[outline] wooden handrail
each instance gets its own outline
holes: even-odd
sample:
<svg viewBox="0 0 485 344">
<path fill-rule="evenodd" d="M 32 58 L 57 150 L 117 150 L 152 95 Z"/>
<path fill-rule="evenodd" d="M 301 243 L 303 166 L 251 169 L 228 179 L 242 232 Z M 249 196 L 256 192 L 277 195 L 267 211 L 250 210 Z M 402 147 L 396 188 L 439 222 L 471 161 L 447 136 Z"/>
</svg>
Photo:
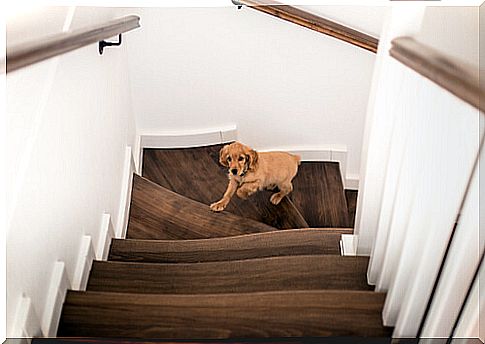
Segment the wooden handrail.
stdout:
<svg viewBox="0 0 485 344">
<path fill-rule="evenodd" d="M 286 5 L 270 0 L 236 0 L 232 3 L 238 3 L 268 14 L 275 16 L 279 18 L 307 28 L 333 37 L 344 41 L 362 48 L 375 53 L 377 53 L 378 39 L 369 35 L 313 14 L 298 8 Z"/>
<path fill-rule="evenodd" d="M 464 62 L 444 54 L 426 45 L 421 43 L 410 37 L 400 37 L 393 40 L 390 55 L 423 76 L 429 79 L 461 99 L 485 113 L 485 101 L 480 102 L 480 98 L 485 99 L 485 90 L 480 88 L 478 67 L 474 67 Z"/>
<path fill-rule="evenodd" d="M 39 41 L 29 42 L 12 47 L 7 47 L 6 62 L 6 69 L 7 73 L 11 72 L 18 69 L 44 60 L 103 40 L 140 27 L 138 16 L 130 15 L 101 24 L 63 33 L 53 35 Z"/>
</svg>

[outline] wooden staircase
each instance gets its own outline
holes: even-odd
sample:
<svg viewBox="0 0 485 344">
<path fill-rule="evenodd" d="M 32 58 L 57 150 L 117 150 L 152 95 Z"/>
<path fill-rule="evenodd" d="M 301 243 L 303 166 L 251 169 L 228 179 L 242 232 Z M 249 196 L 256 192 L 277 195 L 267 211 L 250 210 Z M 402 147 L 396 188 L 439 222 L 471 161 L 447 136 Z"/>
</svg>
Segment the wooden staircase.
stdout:
<svg viewBox="0 0 485 344">
<path fill-rule="evenodd" d="M 234 199 L 223 213 L 212 213 L 208 205 L 223 195 L 227 182 L 226 172 L 218 163 L 219 145 L 185 149 L 144 150 L 143 177 L 134 175 L 130 215 L 126 239 L 112 240 L 108 261 L 95 261 L 92 267 L 86 291 L 69 291 L 64 304 L 58 331 L 58 337 L 125 338 L 196 340 L 201 339 L 253 338 L 309 337 L 338 336 L 391 337 L 391 329 L 382 325 L 381 315 L 385 294 L 376 292 L 366 283 L 367 257 L 345 257 L 340 255 L 339 242 L 342 234 L 351 234 L 352 208 L 348 207 L 337 163 L 303 163 L 294 181 L 295 191 L 276 207 L 269 202 L 270 192 L 261 192 L 247 200 Z"/>
</svg>

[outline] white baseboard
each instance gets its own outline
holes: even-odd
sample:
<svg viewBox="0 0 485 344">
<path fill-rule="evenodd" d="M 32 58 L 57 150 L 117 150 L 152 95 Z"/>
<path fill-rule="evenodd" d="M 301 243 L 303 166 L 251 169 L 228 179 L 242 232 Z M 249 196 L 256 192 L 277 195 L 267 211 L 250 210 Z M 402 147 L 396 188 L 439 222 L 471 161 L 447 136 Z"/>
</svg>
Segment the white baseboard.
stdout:
<svg viewBox="0 0 485 344">
<path fill-rule="evenodd" d="M 55 262 L 53 271 L 50 282 L 43 314 L 42 317 L 41 329 L 44 337 L 55 337 L 56 335 L 61 313 L 67 290 L 70 285 L 65 268 L 65 262 L 59 261 Z"/>
<path fill-rule="evenodd" d="M 110 245 L 111 241 L 115 236 L 114 228 L 112 223 L 110 214 L 104 213 L 102 217 L 100 235 L 97 247 L 96 256 L 96 260 L 107 260 Z"/>
<path fill-rule="evenodd" d="M 9 338 L 18 338 L 18 343 L 30 344 L 30 338 L 37 337 L 55 337 L 59 323 L 63 305 L 67 291 L 71 287 L 75 290 L 85 290 L 92 263 L 95 258 L 106 259 L 111 240 L 115 235 L 114 227 L 109 214 L 103 214 L 99 241 L 95 252 L 91 236 L 87 235 L 82 237 L 78 259 L 72 282 L 72 287 L 67 275 L 64 262 L 60 261 L 55 262 L 49 285 L 44 311 L 40 319 L 36 314 L 29 297 L 23 296 L 17 308 L 13 328 L 16 333 L 9 333 Z M 125 156 L 120 207 L 116 233 L 120 238 L 125 236 L 131 195 L 132 179 L 133 173 L 136 169 L 131 147 L 127 146 Z"/>
<path fill-rule="evenodd" d="M 121 194 L 119 208 L 119 212 L 117 221 L 115 234 L 116 238 L 124 238 L 126 234 L 131 196 L 133 176 L 133 174 L 136 170 L 132 149 L 130 146 L 126 146 L 125 159 L 123 169 L 123 173 L 121 189 Z"/>
<path fill-rule="evenodd" d="M 136 149 L 134 153 L 137 168 L 137 173 L 141 175 L 143 166 L 143 148 L 186 148 L 213 145 L 226 143 L 237 140 L 237 129 L 236 125 L 231 125 L 222 127 L 196 130 L 176 131 L 160 131 L 156 132 L 140 131 L 137 136 L 137 140 Z"/>
<path fill-rule="evenodd" d="M 356 235 L 350 234 L 342 234 L 341 239 L 341 254 L 344 256 L 356 256 L 357 254 L 357 249 L 356 251 L 357 245 L 357 239 Z"/>
<path fill-rule="evenodd" d="M 137 174 L 142 175 L 143 163 L 143 151 L 142 140 L 142 136 L 138 135 L 137 136 L 135 148 L 133 152 L 134 159 L 135 163 L 136 171 Z"/>
<path fill-rule="evenodd" d="M 237 138 L 237 129 L 235 125 L 223 127 L 198 130 L 176 131 L 154 132 L 156 133 L 144 132 L 140 132 L 140 146 L 143 148 L 182 148 L 193 147 L 216 144 L 225 143 L 236 140 Z"/>
<path fill-rule="evenodd" d="M 136 173 L 141 175 L 142 161 L 142 154 L 143 152 L 141 140 L 141 136 L 137 135 L 135 140 L 135 144 L 132 151 L 132 154 L 135 167 L 135 171 Z"/>
<path fill-rule="evenodd" d="M 359 186 L 359 181 L 360 179 L 358 174 L 348 174 L 347 172 L 345 179 L 345 189 L 358 190 Z"/>
<path fill-rule="evenodd" d="M 22 344 L 30 344 L 31 338 L 36 337 L 42 336 L 40 320 L 35 311 L 32 305 L 30 297 L 22 296 L 17 307 L 15 316 L 14 321 L 13 330 L 14 332 L 8 334 L 8 337 L 17 339 L 17 343 Z"/>
<path fill-rule="evenodd" d="M 75 290 L 85 290 L 86 288 L 90 270 L 91 270 L 92 263 L 95 258 L 95 254 L 94 249 L 92 243 L 92 237 L 89 235 L 84 235 L 81 240 L 81 245 L 80 249 L 77 263 L 72 284 L 72 288 Z"/>
</svg>

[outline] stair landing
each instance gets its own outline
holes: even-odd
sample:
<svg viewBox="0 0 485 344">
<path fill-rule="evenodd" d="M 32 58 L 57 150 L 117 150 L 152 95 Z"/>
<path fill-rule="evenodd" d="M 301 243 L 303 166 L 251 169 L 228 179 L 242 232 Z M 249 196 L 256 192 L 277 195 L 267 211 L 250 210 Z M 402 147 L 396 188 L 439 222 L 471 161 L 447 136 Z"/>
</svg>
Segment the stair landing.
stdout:
<svg viewBox="0 0 485 344">
<path fill-rule="evenodd" d="M 294 191 L 277 206 L 272 205 L 269 201 L 271 192 L 265 191 L 256 193 L 246 200 L 242 200 L 234 195 L 226 210 L 239 216 L 257 221 L 279 229 L 317 227 L 349 227 L 349 221 L 346 201 L 340 171 L 339 164 L 335 162 L 302 162 L 297 175 L 294 180 Z M 219 150 L 224 146 L 220 144 L 211 146 L 192 148 L 162 149 L 144 149 L 143 158 L 143 176 L 167 189 L 189 198 L 208 205 L 220 199 L 227 187 L 227 169 L 219 164 Z"/>
</svg>

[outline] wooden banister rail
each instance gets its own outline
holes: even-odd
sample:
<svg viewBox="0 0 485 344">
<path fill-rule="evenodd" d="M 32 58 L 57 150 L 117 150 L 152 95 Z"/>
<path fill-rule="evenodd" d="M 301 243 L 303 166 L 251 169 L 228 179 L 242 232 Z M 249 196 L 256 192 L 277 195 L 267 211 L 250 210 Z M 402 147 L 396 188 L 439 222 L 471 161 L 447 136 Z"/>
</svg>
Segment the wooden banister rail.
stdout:
<svg viewBox="0 0 485 344">
<path fill-rule="evenodd" d="M 429 79 L 456 96 L 485 113 L 485 90 L 480 88 L 479 81 L 479 72 L 478 67 L 474 67 L 464 62 L 446 55 L 426 45 L 421 43 L 410 37 L 400 37 L 393 40 L 390 55 L 423 76 Z"/>
<path fill-rule="evenodd" d="M 307 28 L 333 37 L 357 46 L 372 52 L 377 53 L 378 39 L 369 35 L 313 14 L 298 8 L 286 5 L 270 0 L 234 0 L 233 3 L 244 5 L 259 11 L 266 13 Z"/>
<path fill-rule="evenodd" d="M 28 42 L 11 48 L 7 47 L 6 62 L 6 69 L 7 73 L 11 72 L 18 69 L 44 60 L 103 40 L 140 27 L 138 16 L 130 15 L 101 24 L 63 33 L 53 35 L 42 40 L 33 42 Z"/>
</svg>

